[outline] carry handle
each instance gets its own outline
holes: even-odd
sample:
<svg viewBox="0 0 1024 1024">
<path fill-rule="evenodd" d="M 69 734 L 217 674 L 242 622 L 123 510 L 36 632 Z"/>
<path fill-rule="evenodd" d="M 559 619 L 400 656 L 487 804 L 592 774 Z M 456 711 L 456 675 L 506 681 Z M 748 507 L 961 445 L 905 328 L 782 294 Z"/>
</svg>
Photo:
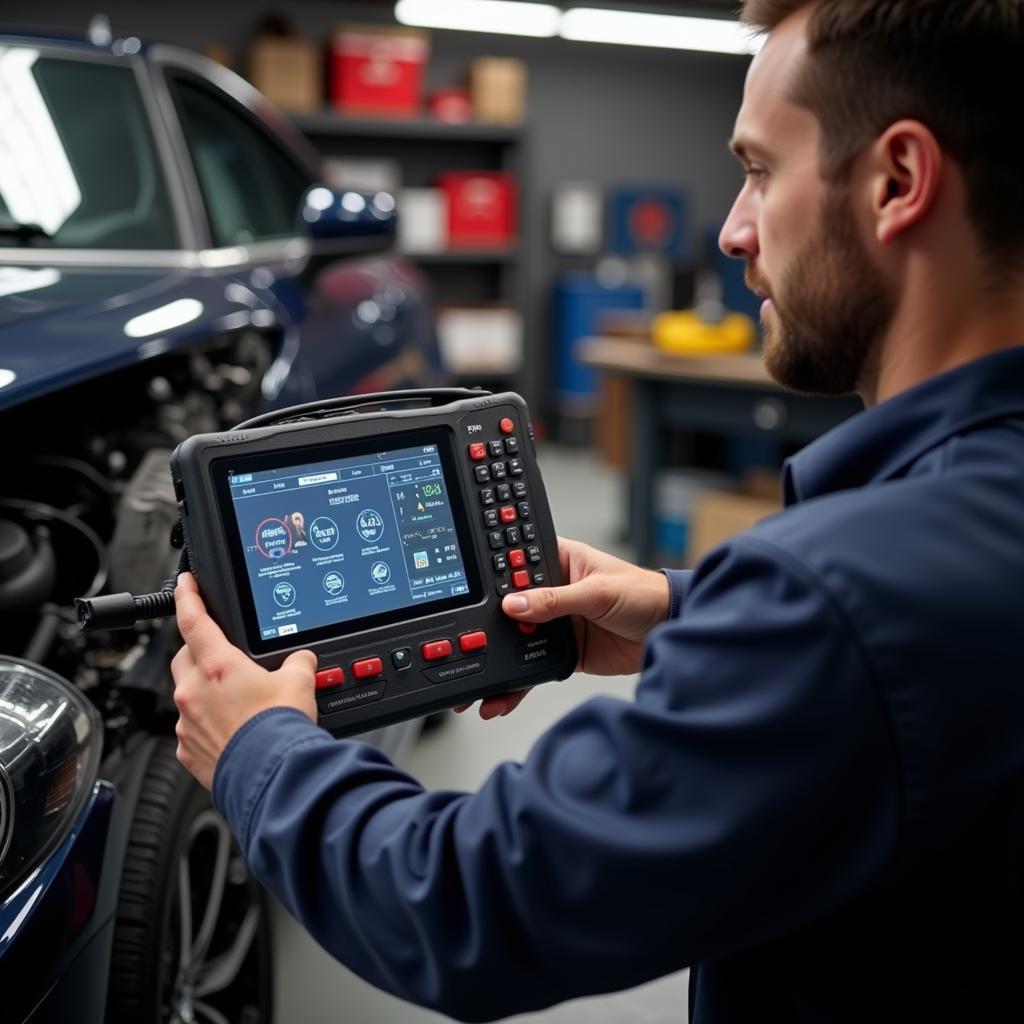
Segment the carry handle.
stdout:
<svg viewBox="0 0 1024 1024">
<path fill-rule="evenodd" d="M 339 415 L 350 415 L 400 405 L 416 403 L 433 407 L 447 405 L 460 400 L 487 398 L 492 392 L 480 389 L 456 388 L 433 388 L 389 391 L 321 400 L 259 415 L 235 426 L 232 430 L 243 430 L 280 423 L 287 423 L 306 418 L 314 418 L 322 414 Z"/>
</svg>

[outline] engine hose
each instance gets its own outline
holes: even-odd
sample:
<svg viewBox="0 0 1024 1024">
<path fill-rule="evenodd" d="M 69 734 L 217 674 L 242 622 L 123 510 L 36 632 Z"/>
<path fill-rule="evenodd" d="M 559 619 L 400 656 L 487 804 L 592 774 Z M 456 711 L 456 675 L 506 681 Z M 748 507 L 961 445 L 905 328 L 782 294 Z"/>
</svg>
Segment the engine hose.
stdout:
<svg viewBox="0 0 1024 1024">
<path fill-rule="evenodd" d="M 41 610 L 39 621 L 27 645 L 22 654 L 24 660 L 37 663 L 42 663 L 50 651 L 57 636 L 61 617 L 61 609 L 55 605 L 47 605 Z"/>
</svg>

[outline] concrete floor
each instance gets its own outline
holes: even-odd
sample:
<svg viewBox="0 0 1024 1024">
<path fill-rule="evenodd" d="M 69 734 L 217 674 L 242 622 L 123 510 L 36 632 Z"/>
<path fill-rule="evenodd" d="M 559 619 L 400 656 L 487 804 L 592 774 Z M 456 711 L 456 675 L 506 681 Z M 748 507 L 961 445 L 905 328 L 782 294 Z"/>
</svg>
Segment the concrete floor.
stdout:
<svg viewBox="0 0 1024 1024">
<path fill-rule="evenodd" d="M 522 759 L 538 735 L 575 705 L 596 694 L 631 695 L 635 677 L 597 677 L 580 674 L 569 680 L 538 687 L 513 715 L 484 723 L 473 712 L 451 718 L 441 728 L 420 739 L 401 764 L 427 787 L 472 790 L 480 784 L 497 762 Z M 277 1024 L 439 1024 L 448 1018 L 407 1004 L 373 989 L 325 954 L 281 908 L 275 915 L 277 954 Z M 540 461 L 558 532 L 626 557 L 618 539 L 623 501 L 620 480 L 587 451 L 547 446 L 540 451 Z M 685 971 L 623 993 L 575 1001 L 538 1013 L 508 1019 L 519 1024 L 621 1024 L 686 1024 L 687 987 Z"/>
</svg>

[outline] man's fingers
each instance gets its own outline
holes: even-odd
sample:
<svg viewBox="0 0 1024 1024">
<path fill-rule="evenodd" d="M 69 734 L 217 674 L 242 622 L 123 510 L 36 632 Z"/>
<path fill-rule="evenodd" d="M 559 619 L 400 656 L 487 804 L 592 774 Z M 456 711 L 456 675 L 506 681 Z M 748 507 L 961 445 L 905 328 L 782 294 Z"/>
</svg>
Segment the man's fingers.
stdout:
<svg viewBox="0 0 1024 1024">
<path fill-rule="evenodd" d="M 179 576 L 175 594 L 177 620 L 180 633 L 191 650 L 196 661 L 207 663 L 235 650 L 215 622 L 209 617 L 192 576 L 184 573 Z"/>
</svg>

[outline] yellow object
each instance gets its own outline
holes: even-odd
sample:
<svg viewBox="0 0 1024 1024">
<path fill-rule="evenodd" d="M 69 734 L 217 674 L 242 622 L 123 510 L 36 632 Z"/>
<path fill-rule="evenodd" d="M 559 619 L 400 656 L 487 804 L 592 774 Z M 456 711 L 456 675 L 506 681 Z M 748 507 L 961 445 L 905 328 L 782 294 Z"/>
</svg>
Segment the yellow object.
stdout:
<svg viewBox="0 0 1024 1024">
<path fill-rule="evenodd" d="M 705 322 L 694 310 L 665 312 L 654 319 L 651 329 L 654 344 L 661 349 L 672 354 L 697 356 L 727 354 L 749 351 L 754 347 L 756 339 L 756 328 L 752 319 L 740 313 L 729 313 L 718 323 Z"/>
</svg>

